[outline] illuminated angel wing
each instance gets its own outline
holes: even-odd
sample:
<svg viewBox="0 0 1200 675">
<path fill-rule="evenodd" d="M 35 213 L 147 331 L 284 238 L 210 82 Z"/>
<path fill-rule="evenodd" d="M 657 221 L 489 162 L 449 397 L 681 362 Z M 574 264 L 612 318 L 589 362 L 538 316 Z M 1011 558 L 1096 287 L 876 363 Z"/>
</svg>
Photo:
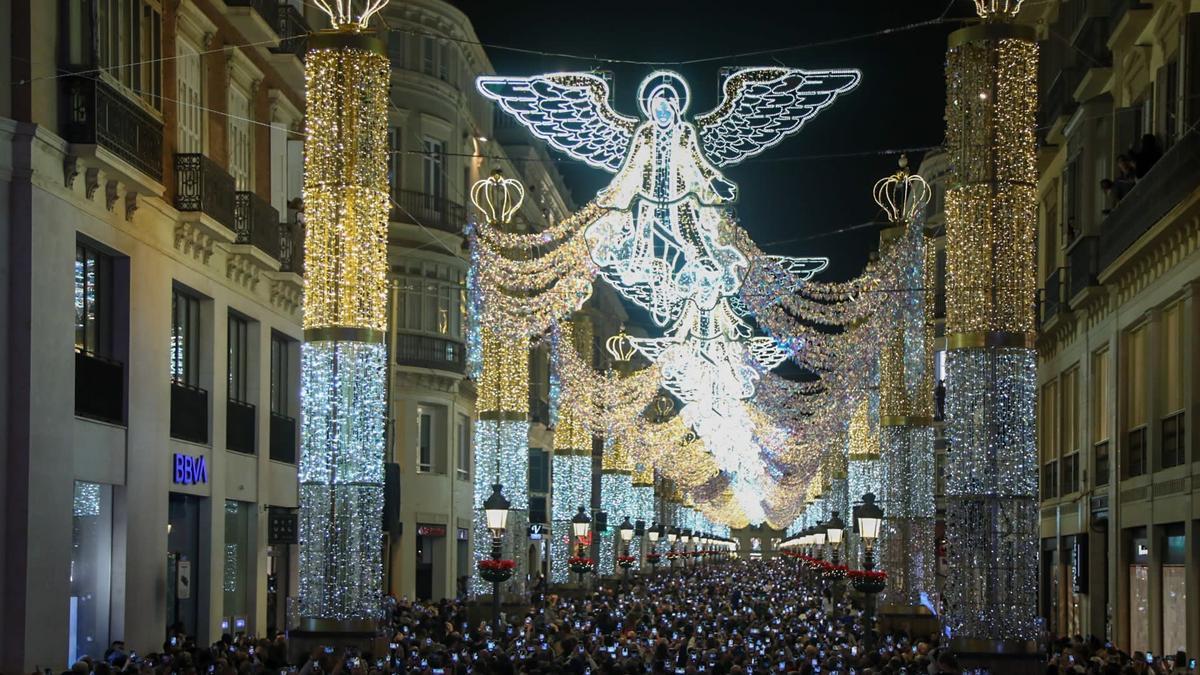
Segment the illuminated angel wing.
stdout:
<svg viewBox="0 0 1200 675">
<path fill-rule="evenodd" d="M 529 77 L 482 76 L 477 79 L 477 88 L 482 95 L 495 101 L 535 135 L 570 156 L 611 172 L 618 171 L 629 147 L 638 120 L 618 114 L 609 104 L 609 89 L 605 79 L 589 73 L 558 73 Z"/>
<path fill-rule="evenodd" d="M 774 67 L 758 67 L 739 70 L 731 74 L 724 82 L 722 99 L 718 107 L 696 119 L 703 148 L 711 161 L 718 166 L 730 166 L 772 147 L 800 129 L 805 123 L 834 101 L 839 94 L 852 90 L 860 81 L 861 73 L 855 69 L 811 71 Z"/>
<path fill-rule="evenodd" d="M 789 273 L 794 277 L 802 281 L 806 281 L 827 268 L 830 261 L 825 257 L 802 257 L 780 256 L 767 256 L 778 263 Z"/>
</svg>

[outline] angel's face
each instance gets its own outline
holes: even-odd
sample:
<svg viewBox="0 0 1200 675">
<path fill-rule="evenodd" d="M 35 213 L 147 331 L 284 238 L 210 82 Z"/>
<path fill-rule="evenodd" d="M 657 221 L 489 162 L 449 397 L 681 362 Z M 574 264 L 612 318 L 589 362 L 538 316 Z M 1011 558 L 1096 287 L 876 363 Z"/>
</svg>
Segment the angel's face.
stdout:
<svg viewBox="0 0 1200 675">
<path fill-rule="evenodd" d="M 674 121 L 675 115 L 674 106 L 668 98 L 662 96 L 658 96 L 653 99 L 652 111 L 655 119 L 660 127 L 667 127 Z"/>
</svg>

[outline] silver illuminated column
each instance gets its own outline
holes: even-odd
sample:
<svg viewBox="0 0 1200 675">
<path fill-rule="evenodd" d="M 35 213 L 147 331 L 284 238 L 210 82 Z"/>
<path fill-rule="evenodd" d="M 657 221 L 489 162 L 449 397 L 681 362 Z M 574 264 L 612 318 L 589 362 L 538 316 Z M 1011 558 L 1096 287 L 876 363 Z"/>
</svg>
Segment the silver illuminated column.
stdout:
<svg viewBox="0 0 1200 675">
<path fill-rule="evenodd" d="M 890 575 L 882 599 L 881 614 L 930 616 L 934 607 L 931 597 L 934 590 L 934 470 L 932 321 L 927 301 L 926 245 L 924 231 L 924 210 L 931 196 L 927 183 L 918 175 L 909 172 L 906 157 L 901 157 L 899 170 L 876 183 L 873 196 L 892 226 L 881 232 L 881 250 L 887 247 L 888 257 L 896 260 L 900 271 L 898 292 L 884 310 L 887 323 L 879 353 L 879 401 L 880 455 L 884 473 L 879 489 L 887 516 L 880 548 L 882 568 Z"/>
<path fill-rule="evenodd" d="M 990 668 L 991 673 L 1030 672 L 1038 630 L 1037 609 L 1038 502 L 1035 433 L 1035 361 L 1034 338 L 1036 187 L 1035 124 L 1038 51 L 1033 28 L 1014 23 L 1021 0 L 975 0 L 982 23 L 951 33 L 947 58 L 946 144 L 951 166 L 946 197 L 947 317 L 946 435 L 951 449 L 946 485 L 946 529 L 949 576 L 946 582 L 944 628 L 965 666 Z"/>
<path fill-rule="evenodd" d="M 301 351 L 301 456 L 299 466 L 299 578 L 301 629 L 308 632 L 373 635 L 380 615 L 382 576 L 382 510 L 384 495 L 386 233 L 388 206 L 386 117 L 390 69 L 384 42 L 365 28 L 371 16 L 386 4 L 386 0 L 373 0 L 356 13 L 342 4 L 316 3 L 329 12 L 333 29 L 310 35 L 306 63 L 307 136 L 305 152 L 304 198 L 307 224 L 305 243 L 304 341 Z"/>
</svg>

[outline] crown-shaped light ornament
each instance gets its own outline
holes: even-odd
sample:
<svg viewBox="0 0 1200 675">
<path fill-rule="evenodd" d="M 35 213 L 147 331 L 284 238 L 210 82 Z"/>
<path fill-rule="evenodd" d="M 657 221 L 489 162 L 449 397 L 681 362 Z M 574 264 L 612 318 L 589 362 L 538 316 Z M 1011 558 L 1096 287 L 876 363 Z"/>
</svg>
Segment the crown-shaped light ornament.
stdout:
<svg viewBox="0 0 1200 675">
<path fill-rule="evenodd" d="M 390 0 L 313 0 L 313 4 L 328 15 L 334 29 L 362 30 L 367 28 L 370 20 L 373 16 L 384 9 Z"/>
<path fill-rule="evenodd" d="M 915 217 L 930 201 L 930 192 L 927 182 L 919 175 L 909 173 L 906 155 L 901 155 L 898 171 L 891 175 L 878 181 L 875 185 L 873 191 L 874 200 L 884 212 L 892 224 L 904 224 L 911 223 Z"/>
<path fill-rule="evenodd" d="M 608 338 L 605 343 L 605 347 L 615 362 L 622 363 L 628 363 L 632 358 L 636 351 L 636 349 L 629 335 L 622 328 L 619 333 Z"/>
<path fill-rule="evenodd" d="M 478 181 L 472 186 L 471 195 L 472 202 L 490 224 L 509 223 L 524 201 L 525 191 L 519 180 L 504 177 L 498 168 L 488 178 Z"/>
<path fill-rule="evenodd" d="M 978 16 L 986 20 L 1005 19 L 1015 19 L 1024 0 L 975 0 L 976 9 Z"/>
</svg>

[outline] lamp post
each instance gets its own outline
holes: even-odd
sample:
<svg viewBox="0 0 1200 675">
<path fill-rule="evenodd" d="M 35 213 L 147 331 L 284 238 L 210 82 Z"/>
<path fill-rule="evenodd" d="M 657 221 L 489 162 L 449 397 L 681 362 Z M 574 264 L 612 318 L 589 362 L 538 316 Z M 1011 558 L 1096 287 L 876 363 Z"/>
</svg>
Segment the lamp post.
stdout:
<svg viewBox="0 0 1200 675">
<path fill-rule="evenodd" d="M 826 524 L 826 535 L 831 551 L 832 577 L 831 592 L 833 596 L 833 606 L 836 612 L 837 603 L 841 595 L 841 583 L 845 573 L 838 569 L 840 562 L 840 548 L 844 534 L 845 526 L 837 511 L 833 511 L 832 516 Z"/>
<path fill-rule="evenodd" d="M 502 487 L 501 483 L 494 483 L 493 492 L 484 503 L 486 523 L 492 534 L 492 560 L 500 560 L 501 552 L 501 539 L 505 531 L 509 513 L 510 501 L 502 494 Z M 493 577 L 493 613 L 494 633 L 499 636 L 500 624 L 500 602 L 499 589 L 500 581 L 499 577 Z"/>
<path fill-rule="evenodd" d="M 587 514 L 583 506 L 581 505 L 572 520 L 572 531 L 576 541 L 576 558 L 584 558 L 584 545 L 583 541 L 588 535 L 590 531 L 591 519 Z M 579 584 L 582 589 L 583 586 L 583 568 L 580 564 L 576 569 Z"/>
<path fill-rule="evenodd" d="M 823 560 L 826 541 L 826 534 L 825 525 L 822 523 L 818 523 L 815 527 L 813 533 L 813 539 L 815 551 L 815 557 L 819 560 Z"/>
<path fill-rule="evenodd" d="M 624 560 L 620 561 L 624 571 L 623 578 L 624 576 L 623 584 L 626 588 L 628 586 L 629 570 L 632 565 L 630 558 L 630 545 L 634 532 L 634 526 L 626 515 L 624 519 L 619 528 L 619 533 L 622 544 L 623 556 Z"/>
<path fill-rule="evenodd" d="M 865 572 L 872 572 L 875 566 L 874 553 L 874 545 L 879 533 L 884 514 L 881 508 L 875 504 L 875 494 L 867 493 L 862 496 L 862 503 L 858 508 L 856 517 L 859 531 L 863 544 L 863 552 L 862 567 Z M 865 624 L 864 628 L 867 650 L 873 649 L 874 597 L 882 588 L 882 584 L 875 580 L 867 578 L 862 583 L 856 584 L 856 588 L 865 594 Z"/>
<path fill-rule="evenodd" d="M 682 530 L 680 535 L 682 543 L 682 549 L 684 558 L 683 568 L 686 570 L 688 566 L 688 560 L 690 556 L 689 546 L 692 538 L 692 532 L 690 528 L 686 528 Z"/>
<path fill-rule="evenodd" d="M 656 574 L 656 567 L 658 562 L 657 545 L 658 540 L 663 535 L 664 527 L 655 521 L 647 531 L 650 544 L 650 552 L 647 557 L 652 569 L 652 575 Z"/>
<path fill-rule="evenodd" d="M 670 545 L 669 566 L 673 570 L 675 566 L 676 550 L 676 542 L 680 533 L 679 529 L 676 525 L 668 531 L 667 538 Z"/>
</svg>

